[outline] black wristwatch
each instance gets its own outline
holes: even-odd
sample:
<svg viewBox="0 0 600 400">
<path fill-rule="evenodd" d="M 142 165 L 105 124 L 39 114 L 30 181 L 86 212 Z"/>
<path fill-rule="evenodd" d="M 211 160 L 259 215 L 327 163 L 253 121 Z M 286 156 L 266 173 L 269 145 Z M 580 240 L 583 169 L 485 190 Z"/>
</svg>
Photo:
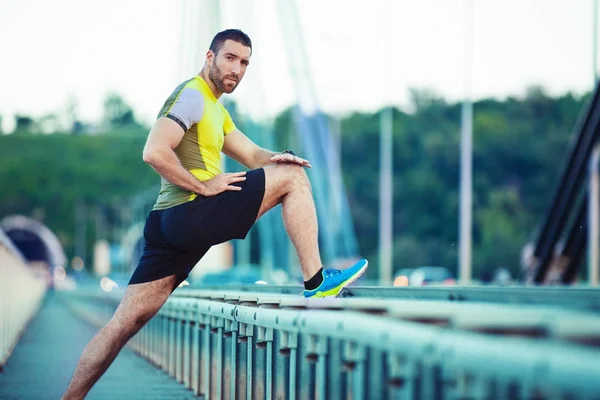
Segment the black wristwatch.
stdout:
<svg viewBox="0 0 600 400">
<path fill-rule="evenodd" d="M 280 153 L 282 154 L 291 154 L 292 156 L 296 156 L 294 152 L 291 150 L 285 150 Z"/>
</svg>

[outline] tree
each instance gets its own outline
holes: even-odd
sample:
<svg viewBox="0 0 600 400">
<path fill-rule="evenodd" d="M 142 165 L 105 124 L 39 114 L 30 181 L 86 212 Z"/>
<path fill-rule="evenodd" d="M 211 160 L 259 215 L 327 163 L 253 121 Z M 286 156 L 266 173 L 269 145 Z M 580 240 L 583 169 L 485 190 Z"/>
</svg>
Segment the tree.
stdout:
<svg viewBox="0 0 600 400">
<path fill-rule="evenodd" d="M 103 128 L 101 129 L 105 132 L 112 132 L 119 135 L 132 136 L 146 135 L 149 129 L 136 121 L 133 110 L 130 105 L 126 103 L 124 99 L 119 95 L 115 93 L 109 93 L 106 97 L 103 104 L 104 108 L 104 113 L 102 123 Z"/>
<path fill-rule="evenodd" d="M 30 134 L 34 132 L 36 127 L 34 121 L 30 116 L 22 115 L 15 115 L 15 127 L 13 133 L 16 134 Z"/>
<path fill-rule="evenodd" d="M 135 120 L 133 110 L 124 100 L 121 96 L 115 93 L 109 93 L 106 97 L 103 103 L 104 109 L 104 115 L 103 122 L 110 128 L 121 127 L 135 123 Z"/>
<path fill-rule="evenodd" d="M 473 267 L 475 279 L 487 276 L 498 266 L 517 272 L 521 250 L 548 208 L 549 194 L 554 191 L 575 121 L 591 95 L 576 96 L 570 93 L 556 97 L 547 96 L 542 90 L 530 89 L 522 98 L 510 97 L 504 100 L 482 99 L 474 103 L 473 219 Z M 105 202 L 126 203 L 129 196 L 158 183 L 158 175 L 142 161 L 141 156 L 146 130 L 135 122 L 131 108 L 116 94 L 105 101 L 105 118 L 114 128 L 97 137 L 56 135 L 42 136 L 0 135 L 0 182 L 11 182 L 0 186 L 0 212 L 29 214 L 38 209 L 45 210 L 47 224 L 64 242 L 68 253 L 73 246 L 74 206 L 78 197 L 90 203 L 100 198 Z M 432 93 L 415 91 L 414 110 L 409 113 L 398 110 L 393 111 L 394 215 L 393 219 L 394 239 L 394 268 L 415 267 L 425 264 L 443 266 L 457 272 L 460 103 L 449 103 Z M 353 113 L 342 118 L 341 126 L 343 178 L 346 186 L 360 254 L 377 264 L 378 234 L 379 112 L 371 113 Z M 292 141 L 297 140 L 292 113 L 289 108 L 275 119 L 275 147 L 296 149 Z M 32 132 L 36 125 L 31 118 L 21 115 L 16 127 L 22 132 Z M 371 278 L 376 277 L 377 268 L 367 271 Z M 250 123 L 244 130 L 259 132 Z"/>
</svg>

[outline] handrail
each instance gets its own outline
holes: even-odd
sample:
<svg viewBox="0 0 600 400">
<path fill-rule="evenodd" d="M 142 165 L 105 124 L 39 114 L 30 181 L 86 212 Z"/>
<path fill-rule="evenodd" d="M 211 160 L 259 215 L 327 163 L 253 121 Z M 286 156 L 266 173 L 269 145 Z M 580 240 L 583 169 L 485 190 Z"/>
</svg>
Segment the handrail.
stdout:
<svg viewBox="0 0 600 400">
<path fill-rule="evenodd" d="M 559 305 L 563 307 L 600 311 L 600 289 L 585 286 L 553 287 L 525 286 L 493 286 L 439 286 L 405 287 L 353 286 L 343 289 L 339 296 L 343 298 L 382 298 L 387 300 L 394 299 L 435 300 L 458 302 L 479 302 L 525 304 L 536 304 Z M 298 297 L 303 289 L 299 286 L 253 285 L 224 285 L 219 286 L 206 286 L 201 289 L 187 288 L 177 289 L 176 295 L 194 295 L 194 293 L 202 293 L 232 291 L 259 293 L 286 294 Z"/>
<path fill-rule="evenodd" d="M 380 299 L 329 299 L 317 301 L 291 296 L 243 292 L 205 293 L 196 297 L 184 296 L 179 288 L 156 316 L 130 343 L 137 352 L 206 399 L 237 398 L 346 398 L 477 398 L 493 396 L 504 398 L 562 397 L 589 398 L 599 394 L 600 351 L 593 342 L 566 340 L 570 330 L 585 321 L 589 334 L 600 339 L 600 326 L 595 315 L 547 307 L 541 319 L 554 330 L 555 336 L 540 338 L 530 333 L 501 335 L 491 329 L 494 321 L 509 318 L 510 313 L 496 314 L 503 308 L 507 310 L 512 307 L 499 305 L 398 300 L 390 301 L 398 315 L 422 307 L 431 313 L 446 304 L 448 313 L 455 312 L 455 330 L 446 326 L 412 321 L 396 317 L 391 311 L 385 316 L 359 310 L 359 305 L 385 306 Z M 118 303 L 118 296 L 103 297 L 88 293 L 66 293 L 61 295 L 67 305 L 82 315 L 95 315 L 97 324 L 108 322 Z M 514 321 L 517 326 L 528 323 L 528 310 L 524 309 Z M 317 308 L 327 303 L 332 306 L 330 310 Z M 274 308 L 278 297 L 281 308 Z"/>
</svg>

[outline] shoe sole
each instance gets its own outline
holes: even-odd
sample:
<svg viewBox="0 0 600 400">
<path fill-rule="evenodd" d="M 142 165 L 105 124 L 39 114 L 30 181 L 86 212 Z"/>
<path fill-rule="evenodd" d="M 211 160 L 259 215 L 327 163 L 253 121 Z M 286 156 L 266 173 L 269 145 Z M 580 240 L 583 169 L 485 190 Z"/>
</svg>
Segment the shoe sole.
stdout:
<svg viewBox="0 0 600 400">
<path fill-rule="evenodd" d="M 329 290 L 325 292 L 317 292 L 313 297 L 320 298 L 337 296 L 345 287 L 355 282 L 364 272 L 368 266 L 368 261 L 366 261 L 365 265 L 355 274 L 350 278 L 337 287 Z"/>
</svg>

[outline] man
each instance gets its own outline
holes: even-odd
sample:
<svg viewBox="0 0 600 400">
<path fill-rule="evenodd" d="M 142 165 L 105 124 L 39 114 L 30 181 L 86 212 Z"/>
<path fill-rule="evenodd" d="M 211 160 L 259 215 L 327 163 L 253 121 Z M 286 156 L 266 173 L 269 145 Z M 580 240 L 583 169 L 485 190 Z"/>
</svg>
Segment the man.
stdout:
<svg viewBox="0 0 600 400">
<path fill-rule="evenodd" d="M 343 287 L 357 279 L 367 269 L 368 261 L 362 260 L 346 270 L 323 269 L 319 253 L 317 219 L 309 181 L 303 167 L 310 167 L 309 162 L 290 151 L 276 153 L 259 147 L 236 128 L 227 110 L 217 101 L 223 93 L 232 93 L 243 78 L 250 61 L 252 46 L 249 37 L 239 30 L 225 30 L 215 36 L 206 55 L 206 62 L 200 73 L 177 87 L 165 103 L 148 137 L 142 158 L 161 175 L 161 189 L 154 207 L 147 218 L 144 231 L 145 247 L 139 263 L 132 276 L 125 294 L 111 321 L 93 338 L 84 350 L 63 399 L 79 399 L 84 397 L 109 366 L 127 341 L 156 314 L 172 292 L 185 278 L 211 246 L 232 239 L 243 239 L 257 219 L 281 202 L 285 228 L 297 251 L 305 283 L 304 297 L 336 296 Z M 221 151 L 251 170 L 247 172 L 221 173 Z"/>
</svg>

